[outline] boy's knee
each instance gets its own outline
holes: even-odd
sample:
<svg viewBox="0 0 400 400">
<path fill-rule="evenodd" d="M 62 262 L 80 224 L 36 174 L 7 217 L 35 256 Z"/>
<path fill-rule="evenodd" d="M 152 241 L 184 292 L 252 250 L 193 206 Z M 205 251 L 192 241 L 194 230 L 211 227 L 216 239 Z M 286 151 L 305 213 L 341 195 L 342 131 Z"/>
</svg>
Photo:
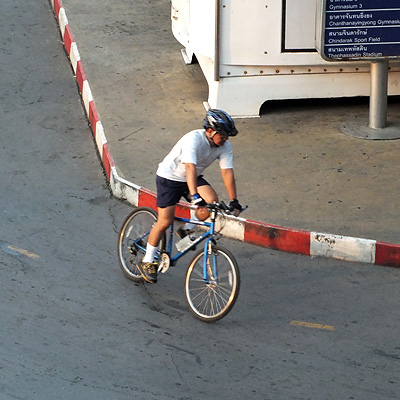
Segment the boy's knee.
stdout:
<svg viewBox="0 0 400 400">
<path fill-rule="evenodd" d="M 171 224 L 172 223 L 167 220 L 158 220 L 156 224 L 155 223 L 155 228 L 160 231 L 165 231 Z"/>
<path fill-rule="evenodd" d="M 171 219 L 172 218 L 160 217 L 160 215 L 155 225 L 156 228 L 161 231 L 165 231 L 173 222 L 173 218 Z"/>
<path fill-rule="evenodd" d="M 202 198 L 208 203 L 218 202 L 218 196 L 214 189 L 210 186 L 206 186 L 206 185 L 198 188 L 199 193 Z"/>
</svg>

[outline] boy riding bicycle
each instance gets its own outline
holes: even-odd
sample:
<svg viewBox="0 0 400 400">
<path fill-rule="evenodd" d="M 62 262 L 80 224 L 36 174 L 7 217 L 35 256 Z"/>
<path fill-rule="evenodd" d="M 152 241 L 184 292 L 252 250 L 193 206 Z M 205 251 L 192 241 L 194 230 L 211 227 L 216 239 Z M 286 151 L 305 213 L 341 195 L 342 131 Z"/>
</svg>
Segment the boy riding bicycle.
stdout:
<svg viewBox="0 0 400 400">
<path fill-rule="evenodd" d="M 232 119 L 226 112 L 218 109 L 209 109 L 203 121 L 204 129 L 200 129 L 189 132 L 180 139 L 160 164 L 156 173 L 157 197 L 158 218 L 150 233 L 144 258 L 137 266 L 144 279 L 150 283 L 156 283 L 158 264 L 154 261 L 156 252 L 162 236 L 168 227 L 173 223 L 175 208 L 181 197 L 185 197 L 187 200 L 191 199 L 192 204 L 200 207 L 218 200 L 218 196 L 212 187 L 203 177 L 202 172 L 218 158 L 223 180 L 230 200 L 230 205 L 236 216 L 243 210 L 237 199 L 236 185 L 233 168 L 233 155 L 231 146 L 228 140 L 229 136 L 236 136 L 238 132 Z"/>
</svg>

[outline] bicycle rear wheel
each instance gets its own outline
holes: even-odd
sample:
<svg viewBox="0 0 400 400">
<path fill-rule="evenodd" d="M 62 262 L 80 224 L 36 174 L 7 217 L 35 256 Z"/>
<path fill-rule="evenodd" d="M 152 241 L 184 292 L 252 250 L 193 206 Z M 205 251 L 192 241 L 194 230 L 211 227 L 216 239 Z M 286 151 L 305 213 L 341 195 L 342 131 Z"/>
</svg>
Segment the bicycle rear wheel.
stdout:
<svg viewBox="0 0 400 400">
<path fill-rule="evenodd" d="M 157 218 L 157 213 L 150 208 L 142 207 L 134 210 L 125 220 L 120 231 L 118 242 L 118 250 L 119 260 L 122 271 L 127 278 L 135 282 L 142 282 L 143 280 L 141 274 L 136 265 L 141 261 L 146 251 L 147 241 L 149 233 Z M 160 240 L 159 249 L 164 250 L 165 236 Z"/>
<path fill-rule="evenodd" d="M 194 257 L 188 268 L 185 281 L 185 293 L 188 304 L 195 317 L 205 322 L 214 322 L 226 316 L 232 308 L 239 294 L 240 284 L 240 275 L 238 265 L 233 255 L 227 250 L 219 246 L 211 245 L 211 251 L 204 252 L 204 250 L 199 251 Z M 206 277 L 204 273 L 204 266 L 206 270 Z"/>
</svg>

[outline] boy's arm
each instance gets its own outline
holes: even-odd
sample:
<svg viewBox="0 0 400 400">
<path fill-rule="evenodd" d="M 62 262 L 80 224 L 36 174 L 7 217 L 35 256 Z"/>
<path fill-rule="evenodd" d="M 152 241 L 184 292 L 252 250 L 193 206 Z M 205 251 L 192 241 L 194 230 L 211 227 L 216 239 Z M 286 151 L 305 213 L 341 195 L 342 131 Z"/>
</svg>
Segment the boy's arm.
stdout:
<svg viewBox="0 0 400 400">
<path fill-rule="evenodd" d="M 229 168 L 230 169 L 221 169 L 221 172 L 224 183 L 230 200 L 237 199 L 237 194 L 235 178 L 233 169 Z"/>
<path fill-rule="evenodd" d="M 197 184 L 197 176 L 196 165 L 192 163 L 185 163 L 186 175 L 187 184 L 189 189 L 189 191 L 192 196 L 197 193 L 198 193 Z"/>
</svg>

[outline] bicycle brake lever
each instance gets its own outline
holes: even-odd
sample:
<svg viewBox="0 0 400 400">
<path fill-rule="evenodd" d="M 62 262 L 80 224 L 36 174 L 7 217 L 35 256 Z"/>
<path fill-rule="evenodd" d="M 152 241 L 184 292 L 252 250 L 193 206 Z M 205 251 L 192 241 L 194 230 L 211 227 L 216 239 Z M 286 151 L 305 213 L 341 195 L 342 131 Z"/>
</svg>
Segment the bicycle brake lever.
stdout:
<svg viewBox="0 0 400 400">
<path fill-rule="evenodd" d="M 237 216 L 235 213 L 235 209 L 230 209 L 232 210 L 228 213 L 237 217 L 244 211 L 249 207 L 247 205 L 243 207 L 242 206 L 241 210 L 237 210 L 239 211 L 239 213 Z"/>
<path fill-rule="evenodd" d="M 219 204 L 221 209 L 223 209 L 225 211 L 230 211 L 230 207 L 222 200 Z"/>
</svg>

